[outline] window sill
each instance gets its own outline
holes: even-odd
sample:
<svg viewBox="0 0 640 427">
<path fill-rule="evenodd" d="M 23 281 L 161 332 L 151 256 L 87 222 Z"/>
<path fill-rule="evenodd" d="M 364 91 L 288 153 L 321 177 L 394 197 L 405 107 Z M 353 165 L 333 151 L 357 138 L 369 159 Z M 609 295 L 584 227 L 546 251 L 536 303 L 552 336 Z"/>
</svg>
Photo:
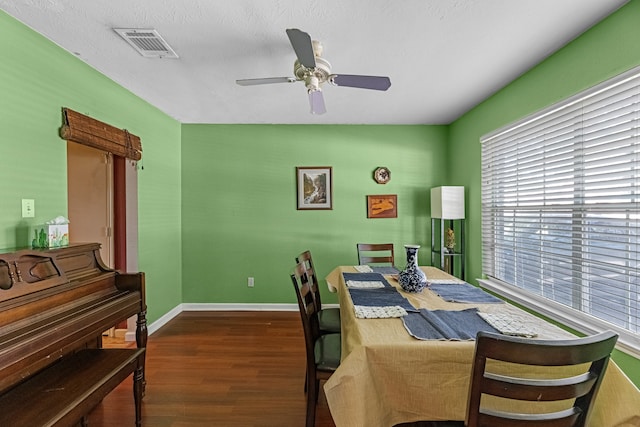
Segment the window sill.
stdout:
<svg viewBox="0 0 640 427">
<path fill-rule="evenodd" d="M 567 327 L 584 334 L 591 335 L 609 329 L 619 334 L 616 349 L 640 360 L 640 336 L 621 328 L 555 302 L 539 296 L 492 279 L 477 279 L 478 283 L 484 288 L 525 307 L 534 312 L 547 317 Z"/>
</svg>

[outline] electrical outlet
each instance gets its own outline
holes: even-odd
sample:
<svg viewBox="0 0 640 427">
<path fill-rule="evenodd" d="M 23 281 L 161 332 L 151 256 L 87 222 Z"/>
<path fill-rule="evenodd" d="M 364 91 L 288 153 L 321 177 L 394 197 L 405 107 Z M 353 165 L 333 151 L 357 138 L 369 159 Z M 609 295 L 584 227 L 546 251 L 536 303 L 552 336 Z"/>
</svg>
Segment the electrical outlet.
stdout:
<svg viewBox="0 0 640 427">
<path fill-rule="evenodd" d="M 34 199 L 22 199 L 22 217 L 25 218 L 31 218 L 35 217 L 35 203 Z"/>
<path fill-rule="evenodd" d="M 247 283 L 248 287 L 254 287 L 254 277 L 248 277 L 248 281 Z"/>
</svg>

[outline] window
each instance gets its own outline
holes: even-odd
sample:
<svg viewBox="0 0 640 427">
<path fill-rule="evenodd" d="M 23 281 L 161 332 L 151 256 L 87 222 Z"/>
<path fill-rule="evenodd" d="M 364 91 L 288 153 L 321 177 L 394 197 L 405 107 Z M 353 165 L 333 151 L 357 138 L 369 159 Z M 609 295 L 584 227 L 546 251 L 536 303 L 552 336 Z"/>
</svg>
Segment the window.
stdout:
<svg viewBox="0 0 640 427">
<path fill-rule="evenodd" d="M 507 294 L 518 302 L 534 304 L 531 308 L 584 332 L 593 332 L 606 328 L 615 329 L 620 335 L 620 341 L 640 353 L 640 71 L 639 67 L 509 126 L 482 137 L 482 240 L 484 285 Z"/>
</svg>

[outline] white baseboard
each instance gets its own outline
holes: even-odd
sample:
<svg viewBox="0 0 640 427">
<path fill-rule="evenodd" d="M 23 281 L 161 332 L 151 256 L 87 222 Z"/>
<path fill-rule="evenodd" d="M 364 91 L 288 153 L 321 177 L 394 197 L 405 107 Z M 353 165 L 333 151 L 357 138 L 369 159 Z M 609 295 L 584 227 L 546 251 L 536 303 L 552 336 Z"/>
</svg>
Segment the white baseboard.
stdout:
<svg viewBox="0 0 640 427">
<path fill-rule="evenodd" d="M 162 316 L 157 320 L 148 326 L 148 335 L 152 334 L 158 330 L 176 316 L 183 311 L 182 304 L 180 304 Z M 135 341 L 136 339 L 135 335 L 136 335 L 135 331 L 128 331 L 125 335 L 125 341 Z"/>
<path fill-rule="evenodd" d="M 182 311 L 297 311 L 298 308 L 297 304 L 258 304 L 236 303 L 184 303 L 182 306 Z"/>
<path fill-rule="evenodd" d="M 222 303 L 183 303 L 175 307 L 160 318 L 148 326 L 148 334 L 151 335 L 183 311 L 298 311 L 298 304 L 254 304 Z M 125 341 L 135 341 L 135 331 L 128 331 L 125 335 Z M 332 308 L 338 308 L 339 304 L 323 304 L 323 307 Z"/>
</svg>

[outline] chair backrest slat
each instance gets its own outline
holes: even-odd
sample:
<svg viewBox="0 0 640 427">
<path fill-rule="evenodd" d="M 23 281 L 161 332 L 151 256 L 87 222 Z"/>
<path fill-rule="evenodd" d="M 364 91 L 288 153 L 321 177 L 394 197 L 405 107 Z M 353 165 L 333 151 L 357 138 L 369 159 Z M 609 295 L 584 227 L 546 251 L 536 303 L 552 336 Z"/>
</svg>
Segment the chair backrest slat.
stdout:
<svg viewBox="0 0 640 427">
<path fill-rule="evenodd" d="M 585 395 L 591 391 L 597 379 L 597 375 L 589 372 L 583 374 L 571 377 L 565 379 L 541 380 L 522 379 L 485 373 L 481 390 L 481 392 L 495 396 L 521 400 L 540 401 L 553 401 L 567 399 L 573 399 Z"/>
<path fill-rule="evenodd" d="M 582 414 L 582 413 L 574 408 L 572 408 L 565 411 L 561 411 L 555 420 L 546 420 L 542 423 L 532 424 L 532 420 L 530 418 L 520 419 L 509 419 L 503 418 L 498 415 L 494 416 L 489 413 L 481 414 L 481 417 L 476 425 L 484 427 L 530 427 L 533 425 L 547 427 L 572 427 L 577 425 L 576 423 Z"/>
</svg>

